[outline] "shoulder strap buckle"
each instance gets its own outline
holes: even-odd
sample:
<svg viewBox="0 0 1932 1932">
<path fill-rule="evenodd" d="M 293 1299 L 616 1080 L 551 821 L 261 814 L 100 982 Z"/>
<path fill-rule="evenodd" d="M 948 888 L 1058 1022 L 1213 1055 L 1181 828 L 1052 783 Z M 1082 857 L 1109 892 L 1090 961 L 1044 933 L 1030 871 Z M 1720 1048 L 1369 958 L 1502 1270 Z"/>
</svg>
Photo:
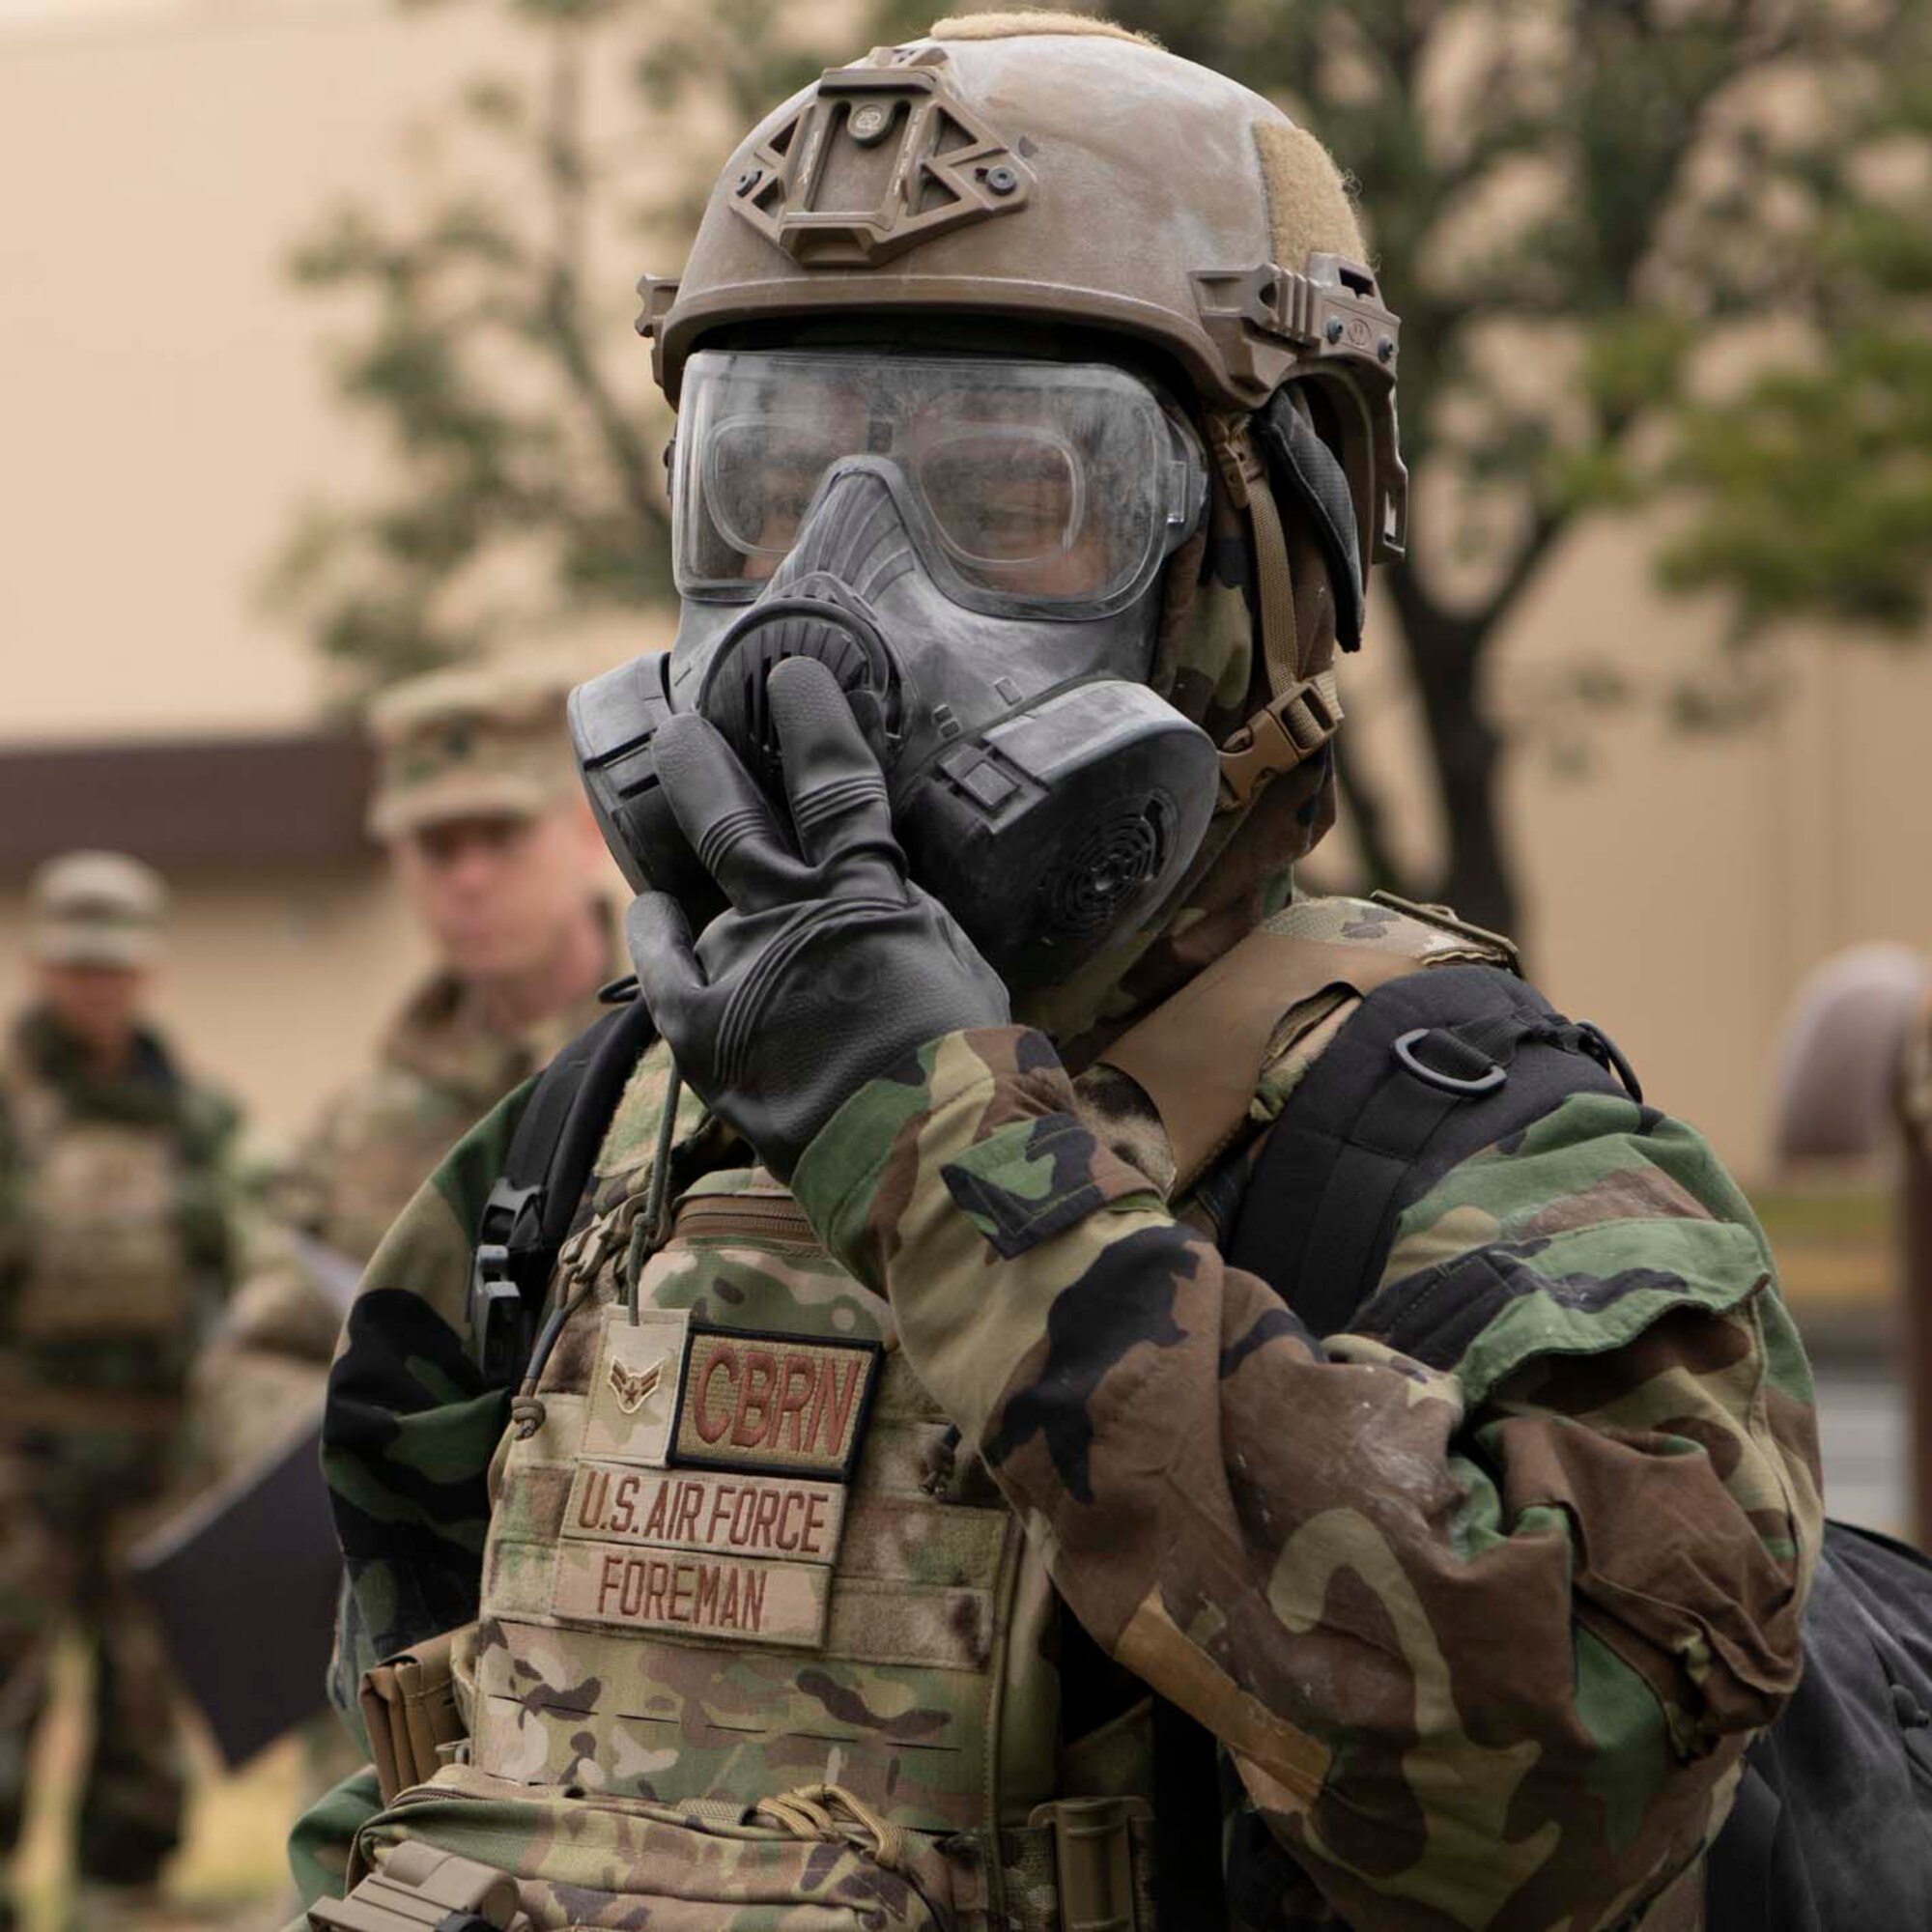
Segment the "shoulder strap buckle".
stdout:
<svg viewBox="0 0 1932 1932">
<path fill-rule="evenodd" d="M 419 1840 L 396 1846 L 379 1871 L 364 1878 L 346 1898 L 321 1900 L 309 1908 L 306 1923 L 317 1932 L 531 1932 L 530 1921 L 521 1910 L 516 1878 L 500 1869 L 440 1851 Z"/>
<path fill-rule="evenodd" d="M 1133 1827 L 1137 1821 L 1145 1825 L 1153 1818 L 1151 1804 L 1136 1797 L 1059 1800 L 1035 1806 L 1028 1819 L 1029 1830 L 1049 1829 L 1053 1838 L 1059 1932 L 1154 1932 L 1138 1911 Z"/>
<path fill-rule="evenodd" d="M 1344 715 L 1334 672 L 1325 670 L 1296 683 L 1273 697 L 1220 748 L 1220 810 L 1242 808 L 1268 780 L 1290 771 L 1320 752 L 1337 732 Z"/>
<path fill-rule="evenodd" d="M 513 1382 L 528 1347 L 533 1324 L 527 1303 L 526 1279 L 531 1255 L 542 1252 L 543 1183 L 519 1185 L 500 1176 L 493 1186 L 479 1220 L 469 1293 L 469 1320 L 474 1358 L 484 1378 L 492 1386 Z"/>
</svg>

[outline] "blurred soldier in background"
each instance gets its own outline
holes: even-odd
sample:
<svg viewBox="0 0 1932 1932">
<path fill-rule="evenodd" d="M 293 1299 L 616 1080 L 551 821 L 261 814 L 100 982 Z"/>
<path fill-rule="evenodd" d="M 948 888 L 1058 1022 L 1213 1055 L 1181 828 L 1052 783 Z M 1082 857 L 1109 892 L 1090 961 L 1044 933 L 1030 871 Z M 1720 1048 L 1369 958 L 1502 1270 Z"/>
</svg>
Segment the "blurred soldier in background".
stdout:
<svg viewBox="0 0 1932 1932">
<path fill-rule="evenodd" d="M 318 1421 L 327 1369 L 361 1265 L 451 1144 L 597 1015 L 596 988 L 627 967 L 604 894 L 610 864 L 576 773 L 563 720 L 569 678 L 538 666 L 497 664 L 434 673 L 391 689 L 373 705 L 369 721 L 379 765 L 369 819 L 439 959 L 378 1041 L 371 1065 L 328 1102 L 291 1164 L 270 1182 L 267 1222 L 257 1230 L 243 1282 L 196 1371 L 197 1439 L 217 1476 L 263 1467 Z M 363 1762 L 363 1747 L 321 1705 L 327 1650 L 313 1658 L 316 1719 L 301 1729 L 310 1792 L 325 1790 Z"/>
<path fill-rule="evenodd" d="M 157 1502 L 173 1469 L 194 1337 L 226 1293 L 233 1248 L 224 1162 L 236 1120 L 227 1102 L 187 1079 L 142 1015 L 167 907 L 163 883 L 148 867 L 112 852 L 77 852 L 48 863 L 30 888 L 36 996 L 0 1054 L 0 1830 L 10 1855 L 19 1838 L 31 1735 L 47 1701 L 48 1668 L 61 1631 L 78 1624 L 94 1645 L 93 1736 L 82 1782 L 75 1851 L 82 1924 L 129 1923 L 179 1839 L 184 1786 L 174 1708 L 152 1629 L 128 1589 L 122 1559 L 142 1513 Z M 0 1897 L 0 1927 L 14 1924 L 14 1905 Z"/>
<path fill-rule="evenodd" d="M 624 967 L 603 891 L 610 866 L 574 769 L 562 716 L 568 679 L 541 667 L 497 664 L 433 673 L 395 688 L 378 699 L 369 718 L 380 765 L 369 818 L 440 960 L 379 1040 L 372 1065 L 330 1101 L 272 1192 L 275 1216 L 294 1236 L 290 1249 L 253 1269 L 201 1372 L 207 1431 L 218 1463 L 234 1468 L 263 1448 L 320 1389 L 355 1273 L 442 1154 L 484 1114 L 596 1015 L 596 987 Z"/>
<path fill-rule="evenodd" d="M 369 818 L 440 960 L 381 1038 L 371 1066 L 331 1100 L 271 1194 L 274 1223 L 197 1376 L 201 1433 L 218 1469 L 234 1472 L 267 1454 L 319 1412 L 324 1379 L 356 1273 L 420 1184 L 466 1130 L 597 1015 L 596 988 L 625 965 L 604 893 L 610 865 L 574 768 L 563 719 L 569 679 L 539 667 L 499 664 L 430 674 L 385 693 L 370 714 L 380 768 Z M 311 1788 L 327 1788 L 363 1758 L 331 1717 L 307 1730 Z M 318 1698 L 327 1658 L 315 1659 Z"/>
<path fill-rule="evenodd" d="M 281 1207 L 295 1224 L 357 1261 L 365 1260 L 448 1148 L 502 1095 L 533 1072 L 596 1013 L 596 987 L 627 966 L 601 895 L 611 868 L 569 754 L 563 712 L 569 680 L 540 668 L 496 665 L 430 674 L 385 694 L 371 713 L 381 768 L 370 821 L 440 960 L 436 972 L 411 996 L 379 1045 L 374 1065 L 327 1107 L 284 1190 Z"/>
</svg>

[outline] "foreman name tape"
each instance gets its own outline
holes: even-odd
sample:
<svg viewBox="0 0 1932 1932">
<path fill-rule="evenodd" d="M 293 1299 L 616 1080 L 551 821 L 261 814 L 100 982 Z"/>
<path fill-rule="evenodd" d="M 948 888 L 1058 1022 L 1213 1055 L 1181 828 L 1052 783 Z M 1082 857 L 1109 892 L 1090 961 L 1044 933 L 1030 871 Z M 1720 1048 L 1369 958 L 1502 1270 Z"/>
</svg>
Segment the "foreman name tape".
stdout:
<svg viewBox="0 0 1932 1932">
<path fill-rule="evenodd" d="M 833 1570 L 815 1563 L 724 1559 L 583 1542 L 565 1542 L 559 1548 L 552 1609 L 556 1616 L 605 1626 L 734 1635 L 741 1640 L 813 1648 L 822 1641 Z"/>
</svg>

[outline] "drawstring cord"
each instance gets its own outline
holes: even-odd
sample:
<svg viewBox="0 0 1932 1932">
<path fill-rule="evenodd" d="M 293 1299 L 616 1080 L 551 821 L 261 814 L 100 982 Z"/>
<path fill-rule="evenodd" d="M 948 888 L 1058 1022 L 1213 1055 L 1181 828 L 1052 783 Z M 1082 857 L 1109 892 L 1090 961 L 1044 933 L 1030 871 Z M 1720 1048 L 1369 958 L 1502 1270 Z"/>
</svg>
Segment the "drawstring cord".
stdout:
<svg viewBox="0 0 1932 1932">
<path fill-rule="evenodd" d="M 753 1815 L 797 1837 L 831 1841 L 849 1840 L 853 1836 L 852 1824 L 872 1840 L 873 1856 L 882 1866 L 906 1870 L 905 1832 L 901 1827 L 892 1825 L 844 1787 L 819 1783 L 759 1801 Z M 842 1809 L 850 1823 L 842 1823 L 834 1813 Z"/>
<path fill-rule="evenodd" d="M 651 1171 L 645 1222 L 649 1231 L 640 1242 L 634 1229 L 626 1267 L 626 1301 L 630 1324 L 636 1326 L 639 1321 L 640 1276 L 645 1263 L 662 1245 L 668 1233 L 666 1223 L 668 1194 L 668 1179 L 682 1084 L 681 1075 L 674 1058 L 668 1061 L 666 1093 Z"/>
<path fill-rule="evenodd" d="M 592 1221 L 564 1243 L 558 1254 L 557 1294 L 533 1349 L 529 1363 L 510 1408 L 510 1422 L 517 1440 L 528 1440 L 543 1425 L 548 1410 L 536 1387 L 565 1324 L 592 1290 L 598 1271 L 620 1243 L 625 1243 L 626 1304 L 633 1326 L 639 1321 L 639 1282 L 644 1264 L 667 1238 L 668 1178 L 682 1085 L 675 1062 L 670 1063 L 650 1178 L 644 1195 L 630 1194 L 615 1208 Z"/>
</svg>

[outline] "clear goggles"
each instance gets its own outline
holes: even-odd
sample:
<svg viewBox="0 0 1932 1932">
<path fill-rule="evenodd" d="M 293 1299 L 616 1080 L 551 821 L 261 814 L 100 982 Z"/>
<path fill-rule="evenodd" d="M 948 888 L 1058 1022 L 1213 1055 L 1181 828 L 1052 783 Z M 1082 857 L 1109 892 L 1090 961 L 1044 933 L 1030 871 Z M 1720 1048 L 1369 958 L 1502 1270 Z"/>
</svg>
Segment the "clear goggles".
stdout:
<svg viewBox="0 0 1932 1932">
<path fill-rule="evenodd" d="M 1079 617 L 1107 615 L 1136 601 L 1201 516 L 1207 490 L 1206 459 L 1192 431 L 1144 382 L 1111 365 L 840 352 L 699 352 L 684 374 L 671 482 L 675 581 L 683 596 L 735 602 L 754 597 L 791 548 L 827 470 L 846 457 L 888 458 L 905 480 L 908 517 L 927 566 L 957 602 L 983 611 Z"/>
</svg>

